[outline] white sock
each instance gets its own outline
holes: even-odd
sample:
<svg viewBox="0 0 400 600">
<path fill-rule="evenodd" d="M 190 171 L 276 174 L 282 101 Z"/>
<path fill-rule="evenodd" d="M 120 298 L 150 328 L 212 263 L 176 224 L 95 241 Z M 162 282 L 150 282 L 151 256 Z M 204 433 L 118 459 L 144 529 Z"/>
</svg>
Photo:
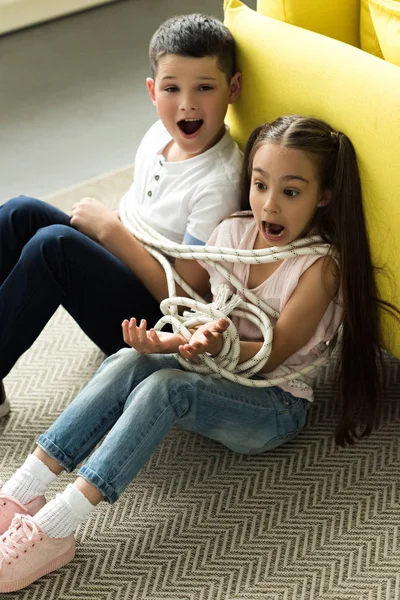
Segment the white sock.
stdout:
<svg viewBox="0 0 400 600">
<path fill-rule="evenodd" d="M 38 496 L 44 495 L 50 484 L 58 477 L 43 462 L 38 459 L 34 454 L 29 455 L 24 463 L 1 488 L 1 492 L 10 496 L 22 504 L 25 505 Z"/>
<path fill-rule="evenodd" d="M 39 524 L 48 536 L 52 538 L 59 538 L 66 537 L 74 533 L 80 523 L 94 510 L 95 506 L 91 504 L 80 490 L 70 483 L 62 494 L 57 494 L 56 498 L 44 506 L 34 517 L 35 522 Z"/>
</svg>

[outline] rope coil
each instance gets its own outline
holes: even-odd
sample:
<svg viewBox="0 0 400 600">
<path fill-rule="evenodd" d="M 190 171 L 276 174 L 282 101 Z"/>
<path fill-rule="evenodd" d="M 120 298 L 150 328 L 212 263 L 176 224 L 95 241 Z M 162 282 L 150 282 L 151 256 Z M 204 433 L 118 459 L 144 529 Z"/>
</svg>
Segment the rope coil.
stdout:
<svg viewBox="0 0 400 600">
<path fill-rule="evenodd" d="M 252 264 L 261 264 L 309 254 L 324 256 L 329 252 L 329 246 L 318 236 L 312 236 L 295 241 L 284 247 L 276 247 L 259 250 L 238 250 L 234 248 L 220 248 L 209 246 L 181 245 L 170 241 L 152 228 L 137 214 L 135 226 L 130 225 L 126 214 L 121 214 L 123 222 L 130 232 L 141 241 L 148 252 L 161 263 L 166 273 L 169 297 L 161 302 L 160 308 L 164 316 L 155 325 L 155 330 L 161 330 L 167 323 L 171 325 L 174 333 L 180 333 L 188 342 L 191 337 L 191 329 L 223 317 L 229 321 L 229 326 L 223 334 L 223 346 L 221 352 L 213 357 L 205 354 L 198 357 L 198 362 L 188 361 L 178 354 L 175 355 L 180 364 L 187 370 L 209 375 L 215 378 L 224 378 L 249 387 L 270 387 L 297 379 L 327 362 L 329 351 L 328 343 L 321 356 L 305 367 L 296 370 L 284 365 L 280 365 L 285 375 L 268 379 L 252 379 L 262 368 L 270 356 L 273 337 L 273 329 L 269 317 L 279 319 L 279 312 L 273 309 L 242 284 L 221 262 Z M 228 285 L 223 284 L 218 287 L 213 303 L 207 303 L 176 273 L 167 257 L 201 261 L 210 265 L 228 281 L 247 301 L 243 300 L 238 293 L 234 294 Z M 263 339 L 262 347 L 251 359 L 239 364 L 240 350 L 240 338 L 231 318 L 236 317 L 247 319 L 260 329 Z M 176 282 L 190 297 L 176 297 Z M 180 306 L 189 309 L 180 316 L 179 311 Z M 253 214 L 250 211 L 242 211 L 241 215 Z"/>
</svg>

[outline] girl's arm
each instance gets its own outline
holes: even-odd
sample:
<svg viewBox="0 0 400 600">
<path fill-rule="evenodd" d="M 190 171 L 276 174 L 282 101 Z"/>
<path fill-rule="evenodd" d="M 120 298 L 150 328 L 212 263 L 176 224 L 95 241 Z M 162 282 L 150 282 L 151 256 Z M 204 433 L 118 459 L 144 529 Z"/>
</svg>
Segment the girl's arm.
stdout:
<svg viewBox="0 0 400 600">
<path fill-rule="evenodd" d="M 90 198 L 85 198 L 72 207 L 71 225 L 98 242 L 126 265 L 138 278 L 159 303 L 169 296 L 164 269 L 156 259 L 148 253 L 140 241 L 135 238 L 123 225 L 116 214 L 98 201 Z M 193 289 L 203 296 L 209 291 L 209 275 L 195 260 L 176 259 L 174 268 Z M 182 296 L 188 295 L 177 285 L 177 295 Z"/>
<path fill-rule="evenodd" d="M 323 317 L 338 288 L 338 274 L 335 262 L 330 258 L 320 258 L 303 273 L 295 290 L 283 310 L 274 328 L 273 342 L 270 357 L 259 373 L 267 373 L 272 372 L 309 341 Z M 257 353 L 262 346 L 262 342 L 255 342 L 241 341 L 240 363 L 246 361 Z M 180 350 L 182 355 L 189 360 L 205 351 L 201 345 L 185 344 Z M 222 348 L 222 339 L 220 335 L 217 351 Z"/>
</svg>

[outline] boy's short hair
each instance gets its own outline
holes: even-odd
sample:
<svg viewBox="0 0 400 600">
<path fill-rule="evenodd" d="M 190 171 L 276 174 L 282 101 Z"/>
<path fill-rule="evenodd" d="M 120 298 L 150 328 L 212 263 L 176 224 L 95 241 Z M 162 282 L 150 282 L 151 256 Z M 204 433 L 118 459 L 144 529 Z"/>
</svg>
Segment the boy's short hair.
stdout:
<svg viewBox="0 0 400 600">
<path fill-rule="evenodd" d="M 153 78 L 156 77 L 159 59 L 164 55 L 171 54 L 188 57 L 199 58 L 209 56 L 216 56 L 220 68 L 225 73 L 228 83 L 237 70 L 236 65 L 235 44 L 233 36 L 222 22 L 211 16 L 196 13 L 194 14 L 182 15 L 173 17 L 164 22 L 157 30 L 152 37 L 149 50 L 150 64 Z"/>
</svg>

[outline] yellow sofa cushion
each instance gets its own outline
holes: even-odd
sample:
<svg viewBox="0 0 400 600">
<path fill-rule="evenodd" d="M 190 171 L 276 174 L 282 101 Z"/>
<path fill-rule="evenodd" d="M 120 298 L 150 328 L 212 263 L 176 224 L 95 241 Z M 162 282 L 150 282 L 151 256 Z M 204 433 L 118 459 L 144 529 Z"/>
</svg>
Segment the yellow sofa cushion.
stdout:
<svg viewBox="0 0 400 600">
<path fill-rule="evenodd" d="M 354 143 L 357 152 L 363 186 L 365 207 L 374 263 L 386 268 L 397 285 L 397 295 L 388 277 L 377 275 L 380 296 L 395 303 L 400 309 L 400 171 L 399 167 L 400 95 L 400 68 L 351 46 L 257 13 L 237 0 L 225 0 L 225 22 L 237 41 L 239 66 L 243 74 L 243 90 L 238 103 L 230 107 L 227 119 L 233 135 L 243 147 L 251 130 L 260 123 L 273 119 L 280 115 L 297 113 L 314 116 L 325 120 L 348 135 Z M 400 326 L 394 321 L 385 316 L 385 341 L 387 347 L 400 359 Z"/>
<path fill-rule="evenodd" d="M 384 59 L 397 65 L 400 66 L 400 2 L 397 0 L 369 0 L 369 6 L 371 18 L 379 45 Z"/>
<path fill-rule="evenodd" d="M 309 0 L 257 0 L 257 11 L 263 15 L 301 27 L 333 38 L 358 47 L 360 46 L 360 0 L 331 0 L 327 1 Z"/>
<path fill-rule="evenodd" d="M 360 47 L 365 51 L 383 59 L 383 56 L 372 19 L 369 4 L 369 0 L 361 0 L 360 11 Z"/>
</svg>

